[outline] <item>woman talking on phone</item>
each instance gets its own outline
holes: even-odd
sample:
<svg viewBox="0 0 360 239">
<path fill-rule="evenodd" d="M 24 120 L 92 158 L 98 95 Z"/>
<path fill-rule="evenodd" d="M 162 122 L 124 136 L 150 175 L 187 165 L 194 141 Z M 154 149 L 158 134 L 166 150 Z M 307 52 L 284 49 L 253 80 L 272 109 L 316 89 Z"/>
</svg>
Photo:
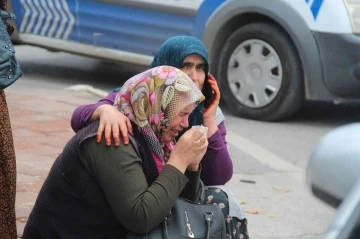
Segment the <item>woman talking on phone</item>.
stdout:
<svg viewBox="0 0 360 239">
<path fill-rule="evenodd" d="M 232 161 L 229 155 L 226 143 L 226 128 L 224 122 L 224 117 L 219 107 L 220 93 L 215 78 L 209 72 L 208 56 L 204 45 L 199 39 L 188 36 L 178 36 L 171 38 L 164 42 L 155 55 L 150 68 L 163 65 L 167 65 L 179 68 L 188 75 L 202 92 L 206 98 L 205 102 L 200 104 L 189 117 L 189 127 L 197 125 L 203 125 L 208 127 L 208 135 L 209 147 L 202 161 L 203 172 L 202 179 L 205 185 L 223 185 L 231 179 L 233 172 L 233 168 Z M 118 90 L 115 90 L 105 98 L 94 104 L 78 107 L 73 113 L 71 122 L 73 130 L 76 132 L 95 120 L 100 119 L 100 124 L 98 132 L 98 139 L 99 143 L 104 130 L 107 144 L 111 145 L 111 134 L 115 145 L 119 144 L 119 132 L 120 130 L 125 143 L 129 142 L 127 135 L 128 129 L 131 131 L 130 121 L 112 106 Z"/>
<path fill-rule="evenodd" d="M 198 125 L 202 125 L 208 128 L 208 148 L 201 162 L 202 170 L 201 179 L 206 186 L 215 185 L 223 185 L 231 179 L 233 172 L 233 165 L 227 148 L 226 135 L 226 128 L 224 122 L 225 118 L 219 107 L 220 95 L 216 80 L 209 72 L 209 65 L 207 52 L 203 43 L 198 38 L 187 36 L 176 36 L 170 38 L 163 43 L 155 55 L 150 67 L 151 68 L 163 65 L 167 65 L 179 68 L 188 75 L 202 92 L 206 100 L 199 104 L 189 117 L 189 128 Z M 118 89 L 116 89 L 105 98 L 94 104 L 77 107 L 72 116 L 71 123 L 72 128 L 76 132 L 94 121 L 100 119 L 100 123 L 97 135 L 97 140 L 99 143 L 104 132 L 106 145 L 110 145 L 113 142 L 116 146 L 120 144 L 120 131 L 125 144 L 129 143 L 128 132 L 132 132 L 131 124 L 129 119 L 112 106 L 114 102 Z M 224 216 L 238 217 L 233 220 L 229 220 L 228 228 L 232 237 L 242 235 L 242 238 L 248 238 L 247 227 L 247 222 L 244 213 L 236 214 L 231 213 L 228 202 L 223 203 L 225 192 L 214 187 L 207 187 L 205 203 L 217 203 L 223 208 Z M 240 228 L 236 227 L 240 221 Z M 163 74 L 169 74 L 165 70 Z"/>
</svg>

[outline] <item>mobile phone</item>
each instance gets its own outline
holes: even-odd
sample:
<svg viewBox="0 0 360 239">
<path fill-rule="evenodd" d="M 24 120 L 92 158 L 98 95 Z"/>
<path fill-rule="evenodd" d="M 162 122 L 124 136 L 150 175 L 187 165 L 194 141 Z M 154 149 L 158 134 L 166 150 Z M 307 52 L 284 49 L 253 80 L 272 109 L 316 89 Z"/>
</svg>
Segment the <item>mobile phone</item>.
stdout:
<svg viewBox="0 0 360 239">
<path fill-rule="evenodd" d="M 208 84 L 209 75 L 206 80 L 206 82 L 204 82 L 203 90 L 202 91 L 205 97 L 204 106 L 206 110 L 209 106 L 210 106 L 212 102 L 215 98 L 215 93 L 212 89 L 209 83 Z M 209 74 L 210 76 L 210 73 Z"/>
</svg>

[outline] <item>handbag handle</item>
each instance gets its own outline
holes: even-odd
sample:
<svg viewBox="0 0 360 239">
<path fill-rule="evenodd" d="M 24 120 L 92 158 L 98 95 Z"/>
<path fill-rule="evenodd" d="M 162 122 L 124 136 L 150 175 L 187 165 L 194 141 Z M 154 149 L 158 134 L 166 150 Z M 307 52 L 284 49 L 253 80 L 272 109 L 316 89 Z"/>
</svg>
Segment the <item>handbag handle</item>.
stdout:
<svg viewBox="0 0 360 239">
<path fill-rule="evenodd" d="M 205 216 L 205 220 L 207 225 L 206 230 L 206 239 L 209 239 L 210 237 L 210 229 L 213 217 L 213 213 L 211 212 L 207 212 L 203 215 Z"/>
<path fill-rule="evenodd" d="M 211 212 L 206 212 L 205 211 L 204 216 L 206 223 L 206 234 L 205 239 L 210 239 L 210 231 L 211 225 L 213 218 L 213 213 Z M 164 223 L 163 230 L 162 228 L 163 239 L 169 239 L 167 226 L 168 222 L 168 217 L 166 217 L 163 223 Z"/>
<path fill-rule="evenodd" d="M 163 239 L 169 239 L 167 226 L 168 222 L 168 217 L 166 217 L 163 223 L 164 223 L 163 230 L 162 229 L 163 235 Z"/>
<path fill-rule="evenodd" d="M 200 184 L 201 189 L 200 198 L 200 202 L 203 203 L 205 199 L 205 187 L 203 182 L 202 181 L 201 179 L 200 182 L 201 186 Z"/>
</svg>

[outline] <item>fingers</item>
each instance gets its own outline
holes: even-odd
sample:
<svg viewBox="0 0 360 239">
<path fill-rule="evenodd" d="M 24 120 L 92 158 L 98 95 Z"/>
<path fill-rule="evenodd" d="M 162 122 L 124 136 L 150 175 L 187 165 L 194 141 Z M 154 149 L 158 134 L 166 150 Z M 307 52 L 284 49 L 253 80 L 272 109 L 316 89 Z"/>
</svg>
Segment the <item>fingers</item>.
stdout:
<svg viewBox="0 0 360 239">
<path fill-rule="evenodd" d="M 115 146 L 119 146 L 120 145 L 119 132 L 119 126 L 115 124 L 113 124 L 112 127 L 112 133 L 114 144 Z M 127 144 L 126 142 L 123 143 Z"/>
<path fill-rule="evenodd" d="M 111 124 L 106 124 L 105 127 L 105 142 L 106 146 L 110 146 L 111 144 Z"/>
<path fill-rule="evenodd" d="M 100 142 L 102 139 L 102 135 L 105 134 L 105 144 L 109 147 L 112 143 L 116 146 L 120 146 L 120 137 L 124 137 L 123 138 L 124 145 L 129 143 L 129 137 L 128 133 L 134 134 L 133 132 L 130 120 L 126 116 L 120 112 L 114 107 L 108 107 L 103 110 L 100 116 L 100 123 L 99 128 L 97 134 L 97 142 Z"/>
<path fill-rule="evenodd" d="M 193 129 L 193 128 L 189 130 L 193 131 L 191 136 L 191 140 L 194 141 L 196 141 L 201 138 L 204 134 L 205 133 L 199 130 L 195 129 Z"/>
<path fill-rule="evenodd" d="M 126 145 L 129 143 L 128 128 L 129 127 L 127 123 L 123 123 L 118 125 L 114 124 L 113 125 L 109 124 L 100 124 L 97 132 L 96 139 L 98 143 L 101 142 L 103 134 L 105 130 L 105 144 L 108 146 L 112 145 L 111 144 L 111 138 L 112 136 L 115 147 L 120 145 L 120 134 L 122 135 L 124 144 Z M 131 123 L 130 126 L 131 128 Z"/>
<path fill-rule="evenodd" d="M 188 147 L 192 148 L 194 151 L 192 152 L 200 153 L 204 153 L 204 151 L 206 151 L 208 144 L 207 135 L 200 129 L 191 128 L 182 136 L 180 140 L 182 139 L 189 142 Z"/>
<path fill-rule="evenodd" d="M 206 137 L 208 132 L 208 128 L 206 127 L 202 127 L 199 129 L 205 136 Z"/>
<path fill-rule="evenodd" d="M 202 154 L 205 154 L 207 150 L 208 146 L 209 142 L 208 144 L 207 138 L 205 142 L 202 146 L 201 145 L 199 149 Z"/>
<path fill-rule="evenodd" d="M 201 146 L 206 143 L 207 139 L 205 135 L 202 136 L 194 142 L 196 143 L 200 146 Z"/>
<path fill-rule="evenodd" d="M 126 124 L 127 126 L 128 131 L 132 136 L 133 134 L 133 129 L 132 128 L 131 121 L 127 118 Z"/>
<path fill-rule="evenodd" d="M 211 87 L 214 91 L 216 91 L 217 94 L 219 92 L 219 88 L 217 82 L 214 80 L 209 80 L 209 83 Z"/>
<path fill-rule="evenodd" d="M 219 90 L 218 86 L 216 81 L 213 81 L 209 83 L 212 89 L 218 92 Z"/>
<path fill-rule="evenodd" d="M 215 78 L 210 74 L 209 75 L 208 82 L 213 84 L 214 82 L 217 86 L 217 82 Z"/>
<path fill-rule="evenodd" d="M 209 74 L 208 77 L 208 79 L 212 81 L 216 81 L 216 80 L 212 74 Z"/>
<path fill-rule="evenodd" d="M 102 136 L 105 126 L 104 124 L 100 124 L 98 128 L 97 134 L 96 136 L 96 140 L 98 143 L 101 142 Z"/>
<path fill-rule="evenodd" d="M 208 146 L 208 141 L 205 135 L 202 136 L 197 140 L 195 142 L 197 145 L 197 150 L 195 150 L 199 153 L 205 154 L 203 153 L 205 153 Z"/>
<path fill-rule="evenodd" d="M 206 113 L 208 112 L 213 108 L 212 112 L 213 110 L 214 112 L 215 107 L 216 109 L 220 101 L 220 93 L 216 80 L 214 79 L 209 78 L 209 81 L 208 81 L 212 90 L 213 90 L 213 97 L 211 101 L 209 106 L 205 109 L 204 113 Z"/>
<path fill-rule="evenodd" d="M 209 77 L 208 81 L 210 85 L 210 86 L 215 93 L 215 95 L 220 95 L 220 93 L 218 85 L 216 79 L 210 74 L 209 73 Z"/>
<path fill-rule="evenodd" d="M 208 143 L 207 136 L 203 129 L 198 129 L 200 130 L 196 130 L 193 135 L 195 139 L 195 143 L 197 144 L 199 153 L 200 152 L 204 152 L 202 151 L 206 150 Z"/>
<path fill-rule="evenodd" d="M 127 145 L 129 143 L 128 130 L 126 122 L 124 123 L 119 124 L 119 127 L 117 127 L 118 130 L 120 126 L 120 128 L 123 139 L 124 144 Z"/>
</svg>

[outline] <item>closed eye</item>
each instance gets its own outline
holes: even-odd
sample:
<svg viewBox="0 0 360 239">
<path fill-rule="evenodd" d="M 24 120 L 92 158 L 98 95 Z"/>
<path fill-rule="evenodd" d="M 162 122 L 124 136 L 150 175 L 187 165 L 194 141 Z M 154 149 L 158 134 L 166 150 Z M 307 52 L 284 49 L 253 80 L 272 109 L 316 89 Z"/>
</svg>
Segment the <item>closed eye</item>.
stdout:
<svg viewBox="0 0 360 239">
<path fill-rule="evenodd" d="M 180 116 L 182 117 L 185 116 L 189 115 L 191 113 L 185 112 L 180 112 L 179 115 Z"/>
</svg>

